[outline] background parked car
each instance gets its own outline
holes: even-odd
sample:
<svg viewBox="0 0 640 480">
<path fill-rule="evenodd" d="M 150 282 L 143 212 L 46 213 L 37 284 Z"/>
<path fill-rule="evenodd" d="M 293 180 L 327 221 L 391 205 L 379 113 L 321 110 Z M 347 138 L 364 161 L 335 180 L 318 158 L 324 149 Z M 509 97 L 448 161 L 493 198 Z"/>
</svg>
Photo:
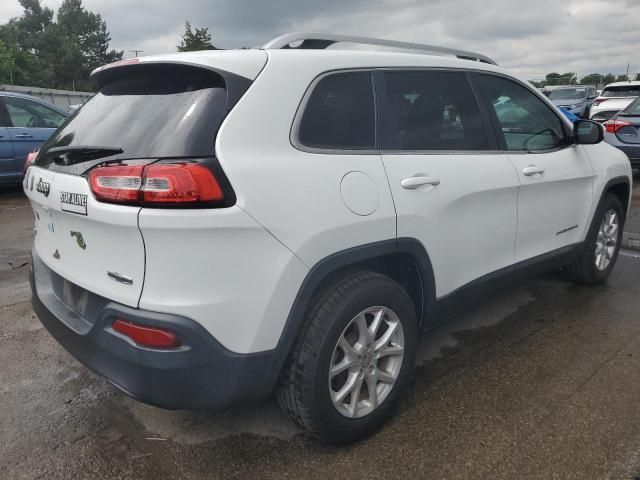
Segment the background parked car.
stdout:
<svg viewBox="0 0 640 480">
<path fill-rule="evenodd" d="M 604 124 L 606 130 L 604 138 L 608 143 L 618 148 L 628 155 L 632 168 L 640 168 L 640 96 L 624 109 L 616 114 Z"/>
<path fill-rule="evenodd" d="M 634 99 L 640 96 L 640 81 L 627 81 L 613 83 L 606 85 L 601 94 L 593 102 L 590 113 L 590 118 L 596 121 L 605 122 L 629 105 Z"/>
<path fill-rule="evenodd" d="M 16 93 L 0 92 L 0 186 L 16 185 L 21 181 L 25 161 L 29 152 L 40 147 L 50 136 L 67 118 L 69 114 L 48 103 L 33 97 Z"/>
<path fill-rule="evenodd" d="M 555 105 L 561 109 L 566 109 L 574 115 L 580 118 L 588 118 L 591 105 L 597 96 L 595 87 L 588 85 L 574 85 L 572 86 L 560 87 L 555 89 L 550 92 L 548 97 Z"/>
</svg>

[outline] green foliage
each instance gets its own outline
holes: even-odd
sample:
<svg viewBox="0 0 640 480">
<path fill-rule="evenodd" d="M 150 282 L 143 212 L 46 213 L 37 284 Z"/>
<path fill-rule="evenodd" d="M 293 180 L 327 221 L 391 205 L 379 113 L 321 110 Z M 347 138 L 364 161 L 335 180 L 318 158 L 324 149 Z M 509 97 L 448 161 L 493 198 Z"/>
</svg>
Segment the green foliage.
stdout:
<svg viewBox="0 0 640 480">
<path fill-rule="evenodd" d="M 22 16 L 12 19 L 4 25 L 0 25 L 0 39 L 6 47 L 12 60 L 12 71 L 15 84 L 52 88 L 87 90 L 91 88 L 89 77 L 91 71 L 101 65 L 121 59 L 123 52 L 109 50 L 110 36 L 105 23 L 101 16 L 88 11 L 83 6 L 81 0 L 63 0 L 54 22 L 54 13 L 51 9 L 41 6 L 40 0 L 19 0 L 24 12 Z M 4 79 L 2 67 L 0 65 L 0 74 Z"/>
<path fill-rule="evenodd" d="M 561 74 L 553 72 L 546 75 L 545 86 L 560 85 L 565 85 L 576 84 L 577 82 L 576 74 L 572 72 L 565 73 Z"/>
<path fill-rule="evenodd" d="M 625 74 L 620 74 L 622 75 L 618 75 L 616 79 L 617 82 L 625 81 L 629 81 L 629 77 Z"/>
<path fill-rule="evenodd" d="M 587 85 L 591 85 L 598 86 L 602 80 L 603 76 L 602 74 L 596 73 L 591 73 L 580 79 L 580 84 Z"/>
<path fill-rule="evenodd" d="M 180 52 L 207 50 L 213 50 L 217 48 L 212 45 L 212 35 L 208 31 L 208 27 L 202 28 L 196 28 L 192 30 L 191 24 L 187 21 L 185 25 L 185 32 L 182 36 L 181 44 L 176 49 Z"/>
<path fill-rule="evenodd" d="M 602 79 L 602 84 L 604 85 L 615 82 L 615 77 L 613 74 L 609 73 L 605 74 Z"/>
<path fill-rule="evenodd" d="M 1 39 L 0 42 L 0 83 L 11 83 L 11 79 L 13 75 L 13 70 L 15 69 L 13 56 L 11 51 L 5 44 Z"/>
</svg>

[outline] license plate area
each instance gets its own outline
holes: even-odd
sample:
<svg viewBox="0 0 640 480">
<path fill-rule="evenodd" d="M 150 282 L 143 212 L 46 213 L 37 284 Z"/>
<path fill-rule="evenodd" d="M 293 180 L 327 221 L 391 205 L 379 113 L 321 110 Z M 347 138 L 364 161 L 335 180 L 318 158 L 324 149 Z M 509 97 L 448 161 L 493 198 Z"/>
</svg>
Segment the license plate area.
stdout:
<svg viewBox="0 0 640 480">
<path fill-rule="evenodd" d="M 67 280 L 63 279 L 62 284 L 62 301 L 69 309 L 77 314 L 82 318 L 86 318 L 87 308 L 89 297 L 88 291 L 72 283 Z"/>
</svg>

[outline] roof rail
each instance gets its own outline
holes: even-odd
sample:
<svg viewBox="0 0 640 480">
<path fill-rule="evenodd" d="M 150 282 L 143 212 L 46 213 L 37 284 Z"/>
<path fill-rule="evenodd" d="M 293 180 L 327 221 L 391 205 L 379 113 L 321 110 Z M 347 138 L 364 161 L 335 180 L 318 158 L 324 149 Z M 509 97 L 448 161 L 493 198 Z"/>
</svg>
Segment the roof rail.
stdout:
<svg viewBox="0 0 640 480">
<path fill-rule="evenodd" d="M 336 43 L 342 42 L 398 48 L 402 49 L 415 50 L 426 54 L 447 55 L 451 55 L 459 58 L 497 65 L 495 61 L 484 55 L 473 52 L 437 46 L 375 38 L 346 35 L 340 35 L 316 33 L 298 32 L 283 35 L 273 39 L 266 43 L 262 48 L 267 49 L 324 49 Z M 293 46 L 290 44 L 300 42 L 299 45 Z"/>
</svg>

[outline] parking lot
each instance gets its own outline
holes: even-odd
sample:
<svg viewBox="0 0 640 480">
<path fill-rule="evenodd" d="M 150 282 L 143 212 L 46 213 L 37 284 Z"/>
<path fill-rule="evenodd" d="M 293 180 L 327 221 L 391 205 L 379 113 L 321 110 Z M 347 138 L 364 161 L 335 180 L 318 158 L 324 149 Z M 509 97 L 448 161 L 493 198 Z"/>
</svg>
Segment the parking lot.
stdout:
<svg viewBox="0 0 640 480">
<path fill-rule="evenodd" d="M 382 431 L 366 441 L 347 447 L 326 447 L 304 437 L 272 400 L 248 409 L 221 413 L 167 412 L 130 399 L 80 365 L 51 338 L 31 312 L 28 279 L 33 216 L 21 191 L 0 191 L 0 466 L 1 479 L 140 478 L 451 478 L 634 479 L 640 474 L 640 252 L 623 251 L 607 285 L 594 288 L 575 286 L 554 273 L 497 294 L 475 309 L 424 337 L 414 382 L 395 416 Z M 640 234 L 640 189 L 637 185 L 626 230 Z"/>
</svg>

